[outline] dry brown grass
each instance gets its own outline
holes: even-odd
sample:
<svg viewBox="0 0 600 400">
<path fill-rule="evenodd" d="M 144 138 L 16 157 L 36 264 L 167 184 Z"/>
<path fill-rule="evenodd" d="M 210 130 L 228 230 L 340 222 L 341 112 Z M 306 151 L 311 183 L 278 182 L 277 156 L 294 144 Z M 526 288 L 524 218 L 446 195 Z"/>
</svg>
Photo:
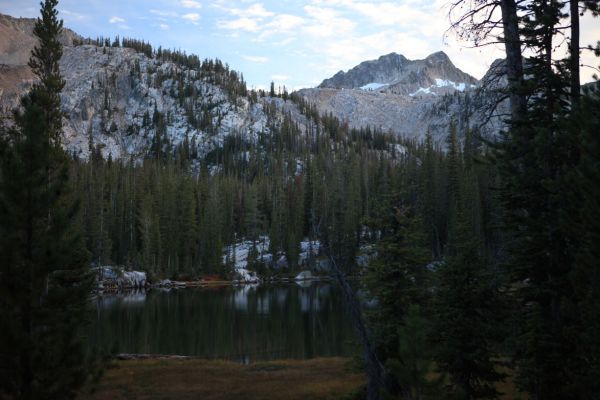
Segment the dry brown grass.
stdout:
<svg viewBox="0 0 600 400">
<path fill-rule="evenodd" d="M 309 360 L 294 360 L 263 362 L 247 365 L 226 361 L 216 361 L 197 359 L 174 360 L 166 359 L 116 361 L 113 368 L 108 369 L 99 384 L 94 394 L 81 394 L 80 399 L 93 400 L 149 399 L 203 399 L 210 400 L 233 399 L 267 399 L 271 400 L 284 399 L 340 399 L 356 391 L 364 382 L 364 375 L 349 371 L 347 367 L 348 359 L 340 358 L 322 358 Z"/>
</svg>

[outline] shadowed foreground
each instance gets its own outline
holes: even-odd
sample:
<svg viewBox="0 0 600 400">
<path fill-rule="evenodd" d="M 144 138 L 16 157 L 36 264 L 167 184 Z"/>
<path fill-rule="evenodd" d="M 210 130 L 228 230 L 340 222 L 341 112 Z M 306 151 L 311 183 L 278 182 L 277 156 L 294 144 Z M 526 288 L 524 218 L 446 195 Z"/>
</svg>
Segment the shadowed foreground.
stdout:
<svg viewBox="0 0 600 400">
<path fill-rule="evenodd" d="M 307 360 L 288 360 L 256 363 L 248 365 L 242 365 L 234 362 L 197 359 L 156 359 L 117 361 L 107 371 L 93 394 L 83 394 L 78 398 L 91 400 L 148 399 L 224 399 L 241 398 L 246 400 L 257 399 L 287 399 L 339 399 L 356 392 L 364 381 L 364 376 L 348 369 L 348 358 L 322 358 Z"/>
</svg>

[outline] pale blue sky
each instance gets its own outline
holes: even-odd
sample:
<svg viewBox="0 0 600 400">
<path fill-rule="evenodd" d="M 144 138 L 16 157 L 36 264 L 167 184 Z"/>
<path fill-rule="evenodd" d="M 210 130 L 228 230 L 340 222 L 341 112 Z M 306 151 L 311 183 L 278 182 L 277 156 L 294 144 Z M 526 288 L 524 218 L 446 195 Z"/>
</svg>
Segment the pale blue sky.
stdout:
<svg viewBox="0 0 600 400">
<path fill-rule="evenodd" d="M 480 79 L 493 60 L 504 55 L 499 48 L 470 49 L 459 43 L 452 37 L 443 37 L 448 25 L 447 0 L 366 1 L 362 0 L 277 0 L 273 1 L 229 0 L 61 0 L 58 7 L 66 26 L 86 37 L 118 35 L 146 40 L 157 46 L 179 49 L 196 54 L 203 58 L 217 57 L 243 73 L 250 86 L 266 88 L 272 80 L 291 89 L 314 86 L 341 69 L 346 70 L 361 62 L 393 51 L 412 59 L 423 58 L 435 51 L 444 50 L 459 68 Z M 39 0 L 0 0 L 0 12 L 15 16 L 34 17 L 38 15 Z M 600 40 L 600 20 L 584 21 L 582 40 Z M 584 80 L 589 80 L 592 70 L 583 71 Z"/>
</svg>

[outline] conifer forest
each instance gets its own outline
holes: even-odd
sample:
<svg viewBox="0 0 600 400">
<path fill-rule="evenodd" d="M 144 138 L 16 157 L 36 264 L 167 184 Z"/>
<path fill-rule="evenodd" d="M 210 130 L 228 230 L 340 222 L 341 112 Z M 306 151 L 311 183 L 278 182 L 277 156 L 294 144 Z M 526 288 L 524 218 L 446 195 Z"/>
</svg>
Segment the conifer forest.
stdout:
<svg viewBox="0 0 600 400">
<path fill-rule="evenodd" d="M 600 42 L 583 43 L 580 20 L 591 19 L 598 33 L 600 4 L 597 0 L 454 0 L 446 2 L 448 33 L 470 47 L 501 46 L 503 59 L 482 80 L 460 86 L 447 63 L 438 69 L 401 57 L 402 68 L 390 72 L 388 63 L 366 62 L 311 89 L 294 90 L 272 83 L 263 89 L 250 86 L 242 74 L 219 59 L 158 47 L 160 43 L 120 36 L 87 38 L 66 29 L 58 0 L 44 0 L 29 32 L 34 44 L 24 67 L 33 75 L 16 105 L 7 106 L 0 91 L 0 251 L 0 399 L 213 398 L 478 399 L 589 400 L 600 398 L 600 85 L 596 74 L 591 82 L 582 82 L 583 55 L 593 54 L 597 72 Z M 407 136 L 376 124 L 357 124 L 343 102 L 401 101 L 421 104 L 415 120 L 434 122 Z M 244 388 L 264 388 L 264 392 L 230 392 L 196 364 L 206 357 L 240 381 L 245 373 L 261 372 Z M 313 381 L 310 368 L 333 368 L 327 384 L 281 393 L 286 372 L 298 367 L 300 382 Z M 179 368 L 168 389 L 138 389 L 146 384 L 142 369 L 154 367 L 153 382 Z M 77 84 L 76 66 L 91 58 L 100 72 Z M 0 18 L 0 40 L 16 40 L 27 28 L 13 34 Z M 82 90 L 85 104 L 72 113 L 67 107 Z M 1 65 L 0 84 L 8 83 L 10 67 Z M 321 100 L 332 93 L 341 97 L 324 107 Z M 300 360 L 327 365 L 300 368 Z M 428 88 L 417 80 L 431 73 Z M 410 80 L 397 76 L 414 67 Z M 198 375 L 177 386 L 190 371 Z M 121 381 L 126 373 L 137 374 L 131 381 Z M 385 74 L 396 77 L 380 85 Z M 200 386 L 215 384 L 201 393 Z"/>
</svg>

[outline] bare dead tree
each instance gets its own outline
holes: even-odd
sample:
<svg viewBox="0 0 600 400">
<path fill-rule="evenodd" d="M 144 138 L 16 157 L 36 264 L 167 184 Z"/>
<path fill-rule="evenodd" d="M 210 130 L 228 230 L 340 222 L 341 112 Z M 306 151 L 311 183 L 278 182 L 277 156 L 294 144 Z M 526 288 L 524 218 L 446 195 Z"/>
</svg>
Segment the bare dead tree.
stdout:
<svg viewBox="0 0 600 400">
<path fill-rule="evenodd" d="M 329 260 L 337 281 L 342 289 L 346 303 L 350 309 L 352 324 L 359 338 L 363 351 L 363 355 L 367 377 L 367 400 L 379 400 L 382 389 L 390 393 L 399 393 L 403 390 L 397 386 L 389 373 L 377 355 L 371 339 L 372 335 L 364 318 L 360 301 L 354 290 L 347 279 L 346 275 L 338 265 L 332 252 L 327 242 L 327 238 L 321 234 L 320 229 L 321 221 L 315 225 L 316 218 L 312 211 L 312 228 L 314 237 L 318 237 L 321 241 L 321 247 Z"/>
</svg>

